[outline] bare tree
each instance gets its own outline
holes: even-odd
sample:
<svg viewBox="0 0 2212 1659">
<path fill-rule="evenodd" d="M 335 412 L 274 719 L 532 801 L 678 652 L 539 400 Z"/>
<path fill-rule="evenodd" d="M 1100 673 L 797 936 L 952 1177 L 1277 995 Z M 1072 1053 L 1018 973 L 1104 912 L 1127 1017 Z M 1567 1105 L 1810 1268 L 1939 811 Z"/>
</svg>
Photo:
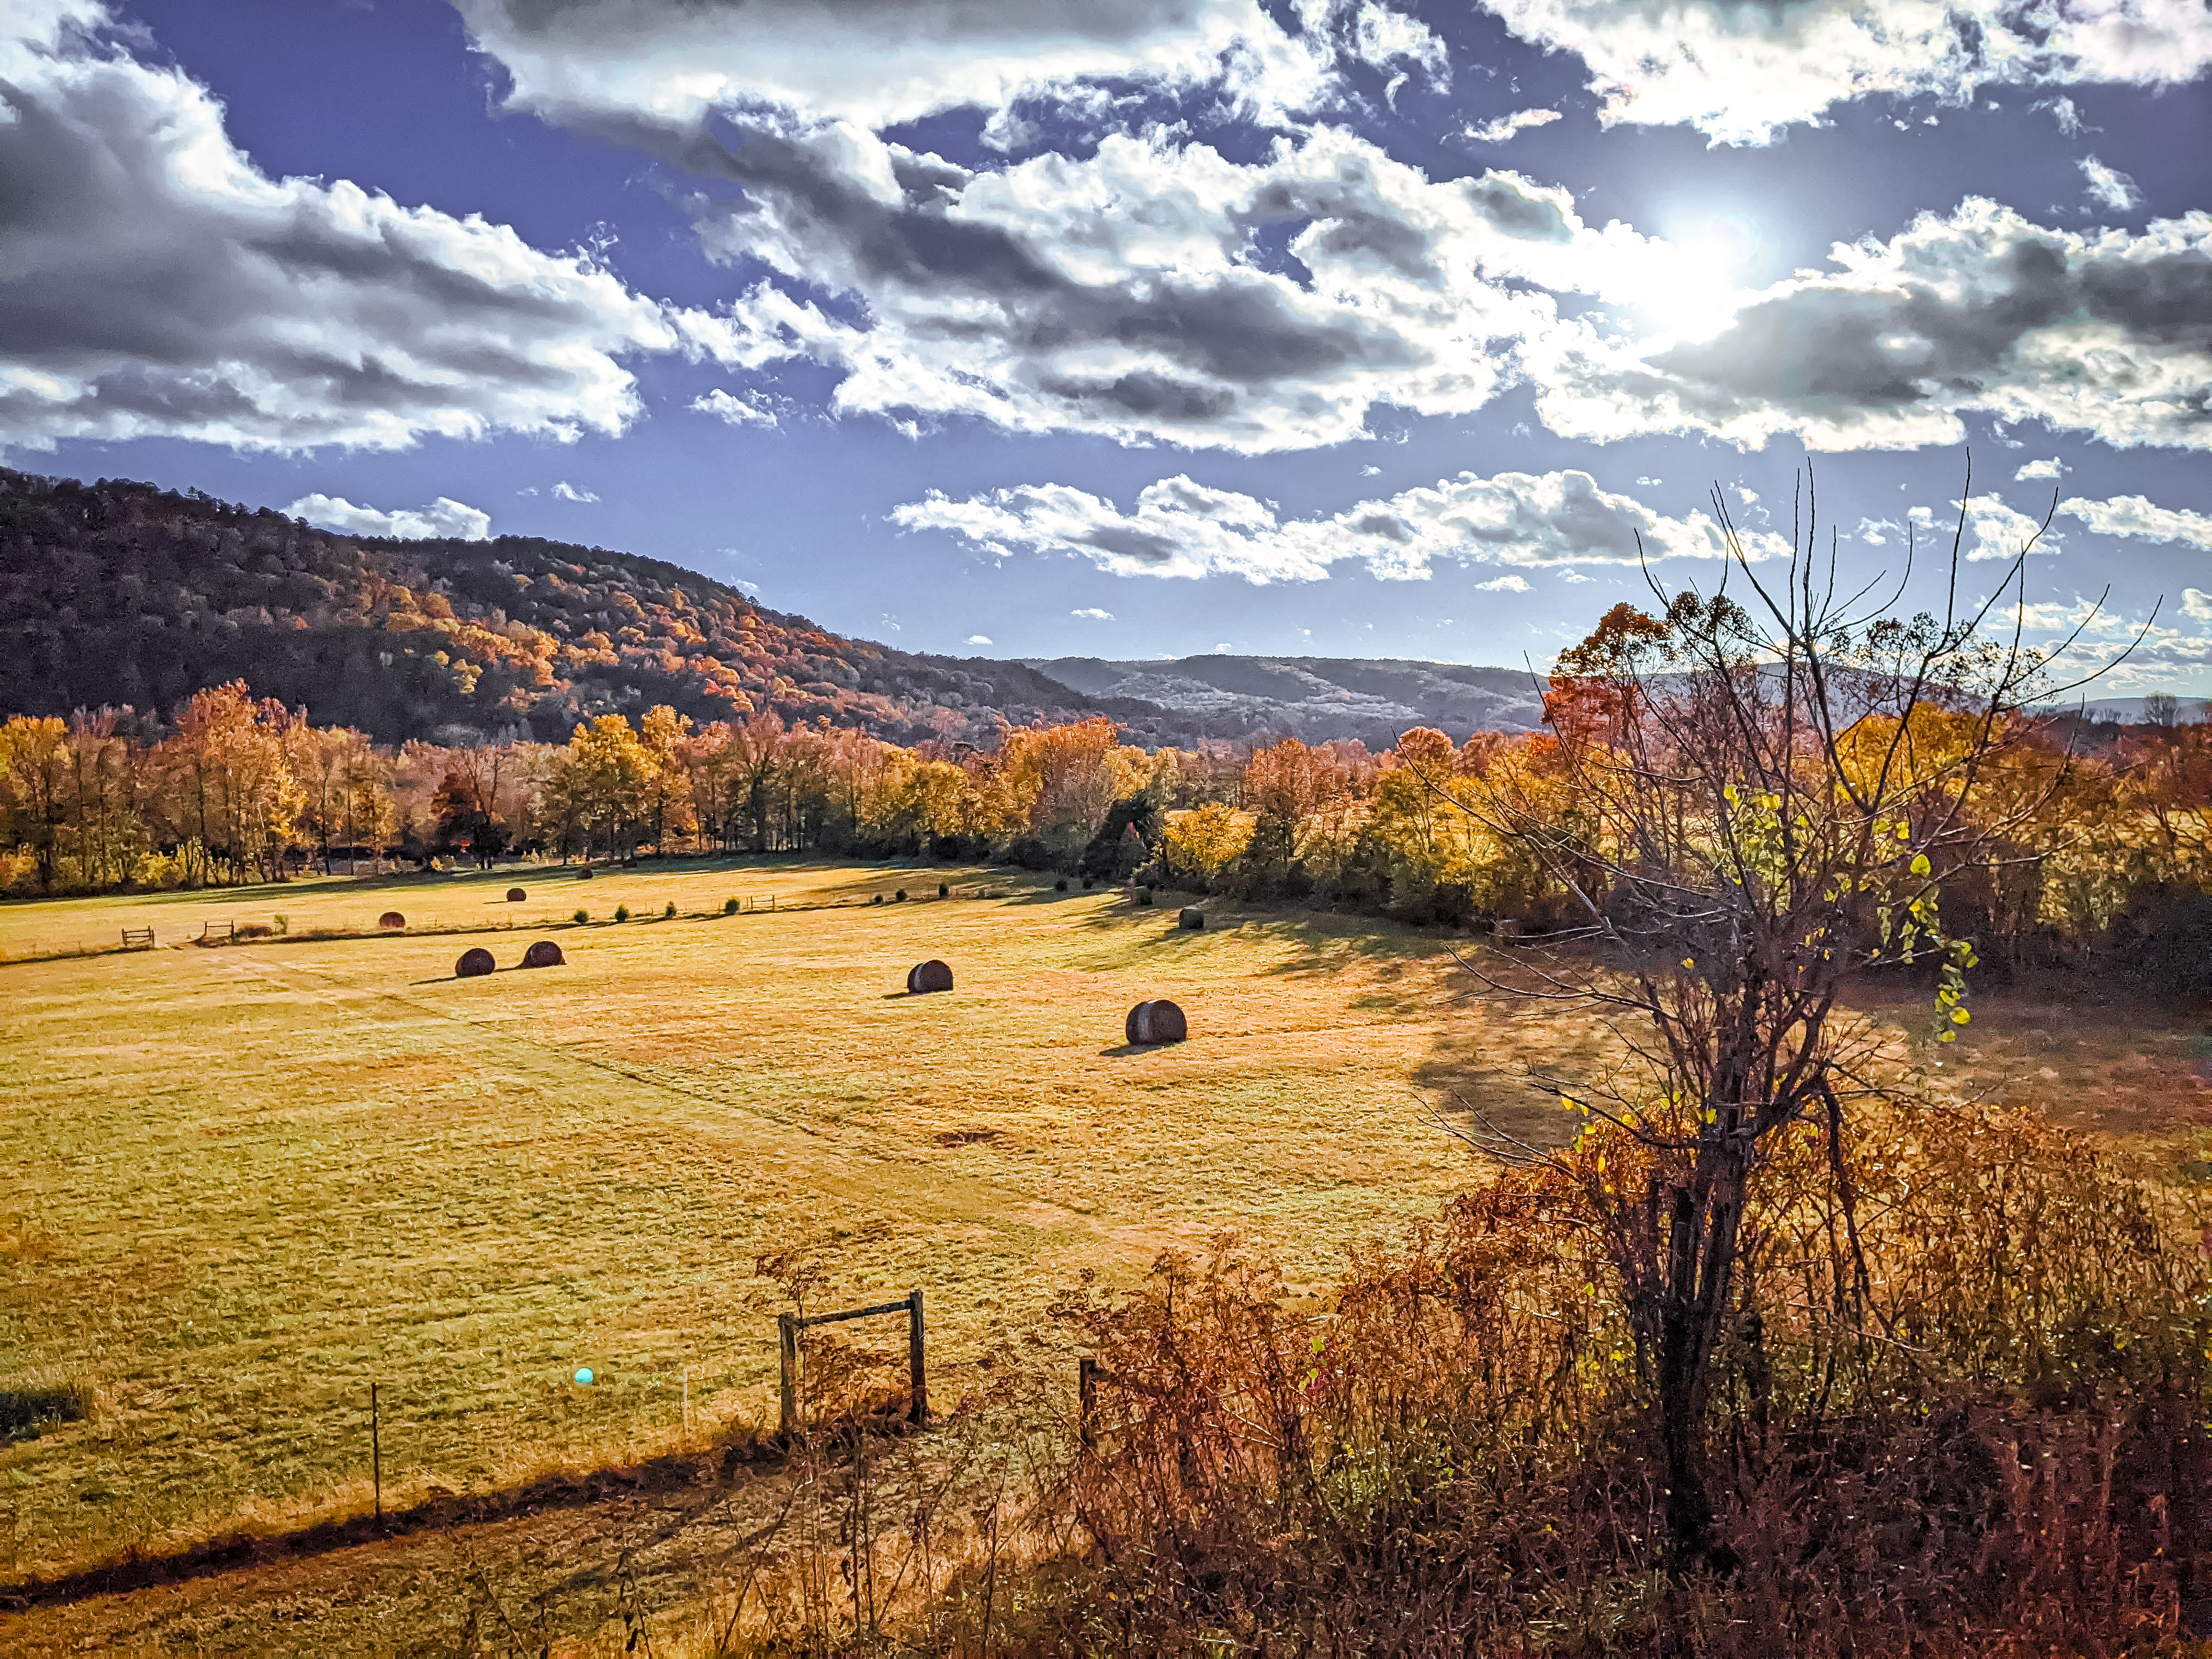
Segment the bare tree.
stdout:
<svg viewBox="0 0 2212 1659">
<path fill-rule="evenodd" d="M 1549 787 L 1432 781 L 1493 835 L 1524 850 L 1574 902 L 1583 924 L 1559 942 L 1469 961 L 1479 994 L 1579 1005 L 1603 1012 L 1625 1057 L 1605 1076 L 1537 1079 L 1619 1155 L 1568 1158 L 1486 1130 L 1474 1138 L 1509 1158 L 1549 1160 L 1576 1182 L 1614 1270 L 1665 1455 L 1670 1554 L 1678 1570 L 1726 1565 L 1700 1456 L 1710 1364 L 1751 1288 L 1738 1281 L 1756 1175 L 1784 1133 L 1804 1124 L 1827 1138 L 1837 1204 L 1860 1261 L 1842 1140 L 1850 1102 L 1863 1097 L 1875 1031 L 1838 1005 L 1851 975 L 1899 964 L 1934 967 L 1936 1040 L 1948 1043 L 1971 1018 L 1963 974 L 1977 962 L 1972 944 L 1946 929 L 1940 903 L 1948 879 L 2004 857 L 2008 829 L 2043 803 L 1986 787 L 1996 758 L 2034 736 L 2028 703 L 2061 690 L 2054 665 L 2073 640 L 2041 653 L 2022 644 L 2025 545 L 1989 600 L 1959 602 L 1963 511 L 1942 614 L 1894 615 L 1911 571 L 1847 594 L 1838 590 L 1832 533 L 1824 557 L 1808 476 L 1787 556 L 1759 562 L 1714 491 L 1729 560 L 1718 591 L 1666 592 L 1650 576 L 1657 616 L 1620 605 L 1555 667 L 1545 700 L 1559 744 Z"/>
</svg>

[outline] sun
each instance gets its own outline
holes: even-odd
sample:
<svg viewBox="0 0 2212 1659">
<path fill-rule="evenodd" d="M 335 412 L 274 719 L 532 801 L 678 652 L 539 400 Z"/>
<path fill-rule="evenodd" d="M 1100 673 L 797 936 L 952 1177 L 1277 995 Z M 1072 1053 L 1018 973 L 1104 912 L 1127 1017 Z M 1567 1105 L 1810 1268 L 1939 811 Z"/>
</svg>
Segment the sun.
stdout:
<svg viewBox="0 0 2212 1659">
<path fill-rule="evenodd" d="M 1765 249 L 1757 222 L 1737 211 L 1716 210 L 1683 216 L 1655 246 L 1665 249 L 1632 304 L 1637 313 L 1656 330 L 1680 342 L 1710 338 L 1726 328 L 1748 296 L 1748 282 Z"/>
</svg>

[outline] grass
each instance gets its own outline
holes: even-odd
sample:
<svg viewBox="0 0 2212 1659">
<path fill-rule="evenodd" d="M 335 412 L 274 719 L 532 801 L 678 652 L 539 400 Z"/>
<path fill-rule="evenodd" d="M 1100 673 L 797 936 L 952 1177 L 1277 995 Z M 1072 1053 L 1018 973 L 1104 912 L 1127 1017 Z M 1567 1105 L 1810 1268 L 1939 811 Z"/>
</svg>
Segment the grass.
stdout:
<svg viewBox="0 0 2212 1659">
<path fill-rule="evenodd" d="M 1549 1135 L 1559 1115 L 1519 1081 L 1528 1059 L 1568 1073 L 1597 1055 L 1598 1032 L 1568 1018 L 1461 1004 L 1439 938 L 1372 922 L 1209 903 L 1205 932 L 1178 931 L 1174 910 L 970 870 L 943 878 L 1000 898 L 935 900 L 939 872 L 780 860 L 603 871 L 587 884 L 556 870 L 0 906 L 0 1401 L 37 1398 L 35 1434 L 0 1435 L 0 1582 L 56 1576 L 118 1556 L 366 1511 L 369 1503 L 368 1383 L 380 1384 L 386 1506 L 513 1487 L 546 1470 L 644 1458 L 773 1413 L 775 1315 L 792 1303 L 756 1259 L 782 1255 L 817 1309 L 928 1291 L 934 1396 L 957 1399 L 978 1358 L 1086 1270 L 1127 1283 L 1164 1248 L 1231 1229 L 1279 1254 L 1294 1282 L 1326 1284 L 1356 1241 L 1426 1213 L 1464 1181 L 1467 1154 L 1431 1115 L 1479 1108 L 1524 1135 Z M 2172 1139 L 2204 1121 L 2194 1022 L 2120 1006 L 2090 1020 L 2064 998 L 1985 1004 L 1949 1075 L 2003 1085 L 2077 1123 Z M 165 947 L 216 921 L 268 922 L 281 911 L 287 934 L 241 945 L 23 960 L 149 924 Z M 1126 1009 L 1157 995 L 1188 1011 L 1193 1040 L 1167 1050 L 1123 1046 Z M 908 998 L 905 969 L 929 956 L 953 964 L 953 992 Z M 903 1332 L 843 1326 L 896 1376 Z M 514 971 L 530 939 L 552 936 L 568 957 L 561 969 Z M 457 981 L 453 958 L 470 943 L 489 943 L 501 971 Z M 775 894 L 778 908 L 724 914 L 729 896 Z M 512 939 L 426 936 L 419 928 L 507 929 Z M 385 908 L 408 915 L 409 933 L 377 933 Z M 1903 1001 L 1883 1012 L 1902 1028 L 1923 1016 Z M 0 1650 L 27 1634 L 0 1612 Z"/>
</svg>

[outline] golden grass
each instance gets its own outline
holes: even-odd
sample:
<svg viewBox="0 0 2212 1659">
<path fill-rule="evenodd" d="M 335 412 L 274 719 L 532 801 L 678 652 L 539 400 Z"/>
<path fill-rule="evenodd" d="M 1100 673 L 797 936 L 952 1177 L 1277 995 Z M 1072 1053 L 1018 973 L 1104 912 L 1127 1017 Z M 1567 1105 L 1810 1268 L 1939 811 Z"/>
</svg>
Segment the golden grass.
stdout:
<svg viewBox="0 0 2212 1659">
<path fill-rule="evenodd" d="M 771 1410 L 779 1285 L 753 1273 L 757 1255 L 797 1249 L 817 1272 L 817 1306 L 927 1290 L 938 1398 L 957 1396 L 975 1358 L 1086 1269 L 1126 1280 L 1164 1247 L 1231 1228 L 1279 1255 L 1294 1282 L 1325 1283 L 1353 1242 L 1425 1213 L 1466 1181 L 1468 1155 L 1430 1115 L 1457 1097 L 1534 1136 L 1559 1117 L 1520 1081 L 1529 1060 L 1571 1073 L 1598 1052 L 1587 1020 L 1460 1005 L 1439 938 L 1372 922 L 1209 903 L 1206 932 L 1178 932 L 1173 911 L 1000 877 L 1006 899 L 935 901 L 936 883 L 978 873 L 778 861 L 604 872 L 587 884 L 557 871 L 0 907 L 0 950 L 15 957 L 152 924 L 165 949 L 1 965 L 0 1389 L 33 1376 L 86 1390 L 90 1414 L 0 1449 L 0 1581 L 45 1577 L 238 1528 L 275 1530 L 368 1507 L 368 1382 L 381 1385 L 386 1506 L 651 1454 Z M 2203 1121 L 2190 1024 L 2139 1012 L 2085 1024 L 2077 1007 L 1986 1008 L 1952 1069 L 2164 1135 Z M 489 979 L 452 978 L 464 937 L 298 938 L 313 929 L 368 928 L 390 907 L 418 925 L 516 927 Z M 1193 1041 L 1167 1050 L 1125 1050 L 1122 1015 L 1149 995 L 1184 1006 Z M 295 938 L 212 949 L 166 948 L 210 920 L 267 922 L 282 912 Z M 907 998 L 905 969 L 933 955 L 953 964 L 954 992 Z M 568 967 L 514 970 L 538 936 L 559 939 Z M 726 896 L 774 892 L 788 908 L 722 917 Z M 604 919 L 625 902 L 641 920 L 568 926 L 579 904 Z M 887 1326 L 872 1340 L 894 1376 L 902 1334 Z"/>
<path fill-rule="evenodd" d="M 1133 1273 L 1163 1245 L 1237 1227 L 1319 1279 L 1354 1238 L 1432 1206 L 1463 1174 L 1462 1150 L 1428 1122 L 1410 1079 L 1447 1039 L 1433 939 L 1275 917 L 1193 934 L 1101 892 L 996 901 L 938 901 L 560 928 L 567 968 L 513 972 L 531 932 L 495 945 L 503 972 L 471 981 L 450 977 L 461 941 L 401 936 L 173 950 L 0 968 L 12 1012 L 0 1051 L 8 1108 L 0 1122 L 0 1301 L 12 1366 L 67 1366 L 112 1399 L 90 1422 L 0 1451 L 6 1576 L 46 1573 L 131 1548 L 160 1549 L 234 1520 L 272 1526 L 360 1504 L 368 1468 L 368 1383 L 382 1387 L 387 1498 L 501 1484 L 547 1464 L 619 1456 L 679 1427 L 686 1368 L 695 1409 L 710 1419 L 766 1409 L 781 1289 L 751 1273 L 758 1254 L 807 1246 L 832 1300 L 927 1288 L 939 1387 L 957 1393 L 963 1364 L 1086 1267 Z M 787 903 L 937 884 L 935 872 L 779 866 L 622 873 L 563 884 L 559 907 L 498 903 L 512 875 L 443 882 L 434 898 L 329 884 L 251 896 L 305 927 L 396 903 L 413 919 L 478 909 L 717 910 L 726 891 L 776 890 Z M 1120 1026 L 1131 1002 L 1162 994 L 1191 1011 L 1194 1040 L 1170 1050 L 1125 1052 Z M 906 998 L 904 969 L 933 954 L 956 965 L 953 993 Z M 169 916 L 254 914 L 239 897 L 166 902 Z M 52 927 L 51 906 L 4 915 L 9 933 Z"/>
</svg>

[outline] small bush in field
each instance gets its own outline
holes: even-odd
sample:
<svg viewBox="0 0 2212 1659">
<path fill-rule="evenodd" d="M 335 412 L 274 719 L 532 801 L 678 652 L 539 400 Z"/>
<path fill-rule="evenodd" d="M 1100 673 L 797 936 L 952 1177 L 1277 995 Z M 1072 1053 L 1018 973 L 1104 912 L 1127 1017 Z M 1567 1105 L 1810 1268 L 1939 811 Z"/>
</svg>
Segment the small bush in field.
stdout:
<svg viewBox="0 0 2212 1659">
<path fill-rule="evenodd" d="M 907 890 L 901 888 L 895 892 L 894 898 L 895 902 L 903 902 L 907 900 L 908 895 Z"/>
<path fill-rule="evenodd" d="M 939 884 L 938 896 L 942 899 L 949 896 L 949 884 L 942 881 Z"/>
<path fill-rule="evenodd" d="M 674 919 L 678 914 L 678 908 L 675 902 L 672 901 L 666 904 L 663 914 L 665 919 Z"/>
<path fill-rule="evenodd" d="M 626 904 L 619 904 L 615 913 L 614 919 L 617 922 L 625 922 L 630 919 L 630 913 Z"/>
<path fill-rule="evenodd" d="M 580 908 L 574 912 L 573 920 L 577 925 L 583 925 L 588 922 L 590 915 L 586 908 Z"/>
<path fill-rule="evenodd" d="M 739 913 L 740 901 L 733 896 L 726 900 L 723 913 L 726 915 L 732 915 Z"/>
</svg>

